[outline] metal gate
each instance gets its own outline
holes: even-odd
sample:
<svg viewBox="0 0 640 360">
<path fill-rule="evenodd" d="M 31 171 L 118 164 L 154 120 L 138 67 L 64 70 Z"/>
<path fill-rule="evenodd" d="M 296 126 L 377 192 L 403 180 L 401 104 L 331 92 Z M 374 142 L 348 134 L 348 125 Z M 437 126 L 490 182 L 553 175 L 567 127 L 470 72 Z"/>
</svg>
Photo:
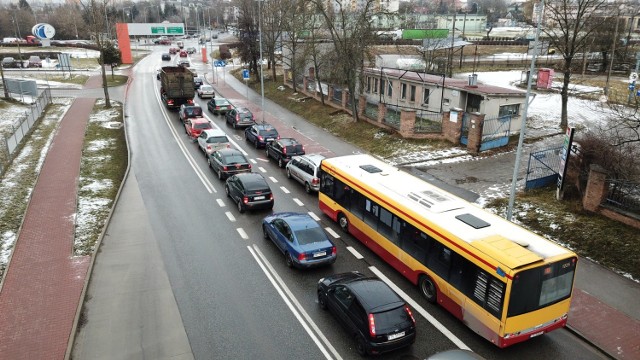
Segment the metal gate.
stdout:
<svg viewBox="0 0 640 360">
<path fill-rule="evenodd" d="M 468 145 L 468 131 L 469 117 L 467 113 L 466 112 L 462 114 L 462 121 L 461 136 L 460 140 L 461 144 L 466 145 L 464 146 Z"/>
<path fill-rule="evenodd" d="M 506 115 L 484 120 L 482 142 L 481 141 L 480 151 L 487 150 L 504 146 L 508 144 L 510 133 L 511 120 L 512 116 L 510 115 Z"/>
<path fill-rule="evenodd" d="M 560 163 L 560 153 L 562 149 L 562 145 L 541 150 L 530 153 L 527 169 L 525 187 L 525 189 L 529 189 L 540 188 L 557 182 L 559 165 Z"/>
</svg>

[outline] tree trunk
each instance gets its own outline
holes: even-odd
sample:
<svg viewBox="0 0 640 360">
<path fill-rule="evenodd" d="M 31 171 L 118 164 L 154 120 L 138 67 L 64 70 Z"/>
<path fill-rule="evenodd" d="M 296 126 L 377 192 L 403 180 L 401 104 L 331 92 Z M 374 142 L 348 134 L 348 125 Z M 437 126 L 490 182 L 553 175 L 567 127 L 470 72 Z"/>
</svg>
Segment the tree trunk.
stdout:
<svg viewBox="0 0 640 360">
<path fill-rule="evenodd" d="M 567 108 L 569 96 L 568 91 L 569 86 L 570 82 L 571 68 L 571 61 L 565 61 L 565 66 L 563 80 L 563 86 L 561 92 L 561 114 L 560 127 L 564 133 L 568 125 L 567 112 Z"/>
</svg>

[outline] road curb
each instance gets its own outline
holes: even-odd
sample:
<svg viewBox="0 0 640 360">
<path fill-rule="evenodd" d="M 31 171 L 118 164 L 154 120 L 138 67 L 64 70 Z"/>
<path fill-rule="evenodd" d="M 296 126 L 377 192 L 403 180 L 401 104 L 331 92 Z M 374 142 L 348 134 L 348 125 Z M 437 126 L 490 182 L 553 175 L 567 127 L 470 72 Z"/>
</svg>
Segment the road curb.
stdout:
<svg viewBox="0 0 640 360">
<path fill-rule="evenodd" d="M 567 324 L 565 328 L 574 335 L 581 339 L 583 341 L 587 343 L 595 349 L 597 349 L 599 352 L 613 360 L 618 360 L 618 358 L 614 356 L 609 352 L 601 347 L 597 344 L 583 335 L 580 331 L 571 326 Z"/>
</svg>

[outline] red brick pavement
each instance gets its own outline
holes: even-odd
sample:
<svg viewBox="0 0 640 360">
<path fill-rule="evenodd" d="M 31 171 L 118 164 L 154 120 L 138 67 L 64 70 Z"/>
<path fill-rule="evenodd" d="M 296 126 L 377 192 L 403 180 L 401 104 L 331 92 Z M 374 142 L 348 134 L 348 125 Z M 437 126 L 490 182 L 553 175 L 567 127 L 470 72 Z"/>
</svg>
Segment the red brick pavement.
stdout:
<svg viewBox="0 0 640 360">
<path fill-rule="evenodd" d="M 0 292 L 0 359 L 64 359 L 90 261 L 90 257 L 72 257 L 74 235 L 74 215 L 76 211 L 77 185 L 85 128 L 96 99 L 83 98 L 75 100 L 64 117 L 45 160 L 31 198 Z"/>
<path fill-rule="evenodd" d="M 617 359 L 640 359 L 640 322 L 613 308 L 585 292 L 579 289 L 575 289 L 567 325 L 574 331 L 591 342 L 598 347 Z"/>
</svg>

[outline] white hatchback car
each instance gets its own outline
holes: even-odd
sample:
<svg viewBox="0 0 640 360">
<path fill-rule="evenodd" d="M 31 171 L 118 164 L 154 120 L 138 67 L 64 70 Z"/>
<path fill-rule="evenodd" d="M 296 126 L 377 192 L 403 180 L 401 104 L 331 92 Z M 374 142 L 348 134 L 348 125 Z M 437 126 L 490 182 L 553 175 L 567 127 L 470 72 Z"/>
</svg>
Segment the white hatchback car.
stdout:
<svg viewBox="0 0 640 360">
<path fill-rule="evenodd" d="M 215 97 L 215 95 L 214 90 L 212 86 L 203 84 L 197 89 L 197 93 L 199 98 L 211 98 Z"/>
<path fill-rule="evenodd" d="M 224 132 L 218 129 L 206 129 L 201 132 L 197 139 L 198 145 L 203 152 L 208 155 L 212 154 L 214 151 L 222 149 L 231 147 L 229 140 Z"/>
<path fill-rule="evenodd" d="M 286 164 L 286 173 L 288 178 L 292 178 L 303 184 L 307 193 L 318 192 L 320 184 L 319 174 L 321 161 L 326 157 L 320 154 L 305 154 L 307 155 L 295 156 Z"/>
</svg>

